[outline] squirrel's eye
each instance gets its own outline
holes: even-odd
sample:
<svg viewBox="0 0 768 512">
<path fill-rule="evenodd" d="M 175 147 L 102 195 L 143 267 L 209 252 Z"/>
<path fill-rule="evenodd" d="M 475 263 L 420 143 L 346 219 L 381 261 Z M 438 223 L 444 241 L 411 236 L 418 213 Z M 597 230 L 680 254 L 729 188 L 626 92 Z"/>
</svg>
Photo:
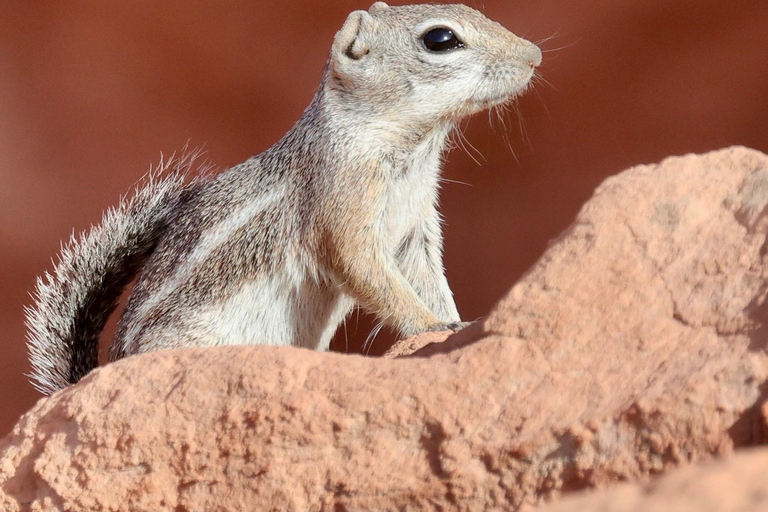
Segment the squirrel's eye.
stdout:
<svg viewBox="0 0 768 512">
<path fill-rule="evenodd" d="M 444 52 L 463 47 L 464 43 L 458 39 L 452 30 L 444 27 L 439 27 L 430 30 L 423 35 L 422 39 L 426 48 L 433 52 Z"/>
</svg>

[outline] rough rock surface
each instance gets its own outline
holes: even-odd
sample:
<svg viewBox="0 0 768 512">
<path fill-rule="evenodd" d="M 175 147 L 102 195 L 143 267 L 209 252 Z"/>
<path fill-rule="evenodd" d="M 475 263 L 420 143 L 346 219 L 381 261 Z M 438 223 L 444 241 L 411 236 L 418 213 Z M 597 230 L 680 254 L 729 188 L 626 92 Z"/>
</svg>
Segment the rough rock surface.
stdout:
<svg viewBox="0 0 768 512">
<path fill-rule="evenodd" d="M 725 460 L 679 470 L 645 485 L 629 484 L 612 489 L 581 493 L 567 497 L 555 504 L 537 509 L 541 512 L 749 512 L 768 511 L 768 488 L 765 483 L 768 472 L 768 448 L 745 450 Z"/>
<path fill-rule="evenodd" d="M 557 498 L 561 493 L 622 481 L 643 481 L 658 473 L 766 441 L 765 402 L 768 395 L 768 335 L 766 233 L 768 229 L 768 156 L 741 147 L 703 155 L 668 159 L 661 164 L 634 168 L 606 181 L 567 230 L 481 324 L 422 348 L 411 340 L 413 354 L 386 359 L 270 347 L 232 347 L 163 351 L 125 360 L 96 371 L 79 384 L 38 403 L 0 444 L 0 509 L 83 510 L 504 510 Z"/>
</svg>

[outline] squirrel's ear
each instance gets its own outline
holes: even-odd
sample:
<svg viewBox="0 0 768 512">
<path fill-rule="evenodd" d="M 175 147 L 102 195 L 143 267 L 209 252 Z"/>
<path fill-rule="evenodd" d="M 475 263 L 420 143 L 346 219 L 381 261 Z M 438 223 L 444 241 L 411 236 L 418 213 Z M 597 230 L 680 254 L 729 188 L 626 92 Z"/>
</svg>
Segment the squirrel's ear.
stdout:
<svg viewBox="0 0 768 512">
<path fill-rule="evenodd" d="M 337 33 L 334 39 L 333 47 L 333 51 L 335 58 L 340 60 L 345 58 L 354 60 L 358 60 L 368 54 L 370 48 L 367 35 L 368 36 L 374 22 L 370 14 L 365 11 L 360 10 L 351 12 L 341 29 Z"/>
<path fill-rule="evenodd" d="M 379 13 L 388 9 L 389 9 L 389 5 L 384 2 L 380 1 L 378 1 L 373 4 L 369 9 L 369 13 L 374 16 Z"/>
</svg>

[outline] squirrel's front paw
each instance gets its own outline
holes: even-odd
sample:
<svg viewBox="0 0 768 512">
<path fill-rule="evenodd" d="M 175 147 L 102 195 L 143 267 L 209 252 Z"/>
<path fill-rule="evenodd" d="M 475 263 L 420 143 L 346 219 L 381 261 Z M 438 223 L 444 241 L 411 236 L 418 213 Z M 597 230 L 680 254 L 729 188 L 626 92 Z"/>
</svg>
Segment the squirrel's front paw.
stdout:
<svg viewBox="0 0 768 512">
<path fill-rule="evenodd" d="M 472 324 L 474 322 L 466 322 L 460 321 L 458 322 L 454 322 L 437 324 L 429 328 L 426 332 L 433 332 L 446 331 L 451 330 L 449 331 L 457 332 Z"/>
</svg>

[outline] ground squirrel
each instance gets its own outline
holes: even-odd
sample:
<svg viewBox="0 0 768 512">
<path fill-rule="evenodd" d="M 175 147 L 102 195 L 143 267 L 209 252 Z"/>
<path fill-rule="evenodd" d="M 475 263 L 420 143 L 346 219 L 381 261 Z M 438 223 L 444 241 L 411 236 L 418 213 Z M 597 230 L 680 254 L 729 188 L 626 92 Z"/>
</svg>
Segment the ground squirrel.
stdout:
<svg viewBox="0 0 768 512">
<path fill-rule="evenodd" d="M 326 351 L 335 330 L 357 303 L 403 335 L 462 326 L 442 265 L 442 233 L 437 205 L 441 157 L 450 133 L 462 118 L 509 101 L 527 87 L 542 57 L 539 48 L 465 5 L 417 5 L 394 7 L 378 1 L 367 11 L 353 11 L 335 37 L 320 86 L 301 119 L 272 148 L 212 178 L 199 177 L 189 182 L 183 178 L 192 163 L 174 161 L 171 172 L 153 176 L 131 196 L 106 213 L 101 224 L 64 247 L 53 273 L 38 279 L 34 306 L 26 311 L 34 386 L 46 394 L 74 383 L 97 365 L 98 338 L 124 287 L 141 271 L 110 347 L 110 359 L 168 347 L 258 344 L 291 345 Z"/>
</svg>

